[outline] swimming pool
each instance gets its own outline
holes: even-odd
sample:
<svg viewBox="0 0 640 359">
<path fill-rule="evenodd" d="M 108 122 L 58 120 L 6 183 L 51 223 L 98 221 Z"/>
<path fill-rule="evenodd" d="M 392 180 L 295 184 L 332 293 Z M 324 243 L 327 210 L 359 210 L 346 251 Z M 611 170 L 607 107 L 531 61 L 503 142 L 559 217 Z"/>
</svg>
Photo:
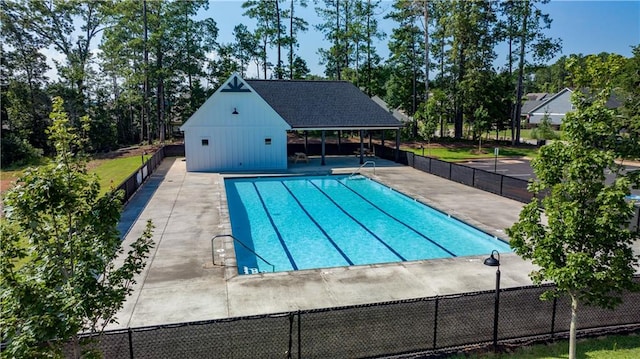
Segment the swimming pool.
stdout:
<svg viewBox="0 0 640 359">
<path fill-rule="evenodd" d="M 371 264 L 488 254 L 494 249 L 504 253 L 512 251 L 507 243 L 366 177 L 328 176 L 296 177 L 240 178 L 226 179 L 225 183 L 233 235 L 249 249 L 238 243 L 234 244 L 239 273 L 243 274 Z"/>
</svg>

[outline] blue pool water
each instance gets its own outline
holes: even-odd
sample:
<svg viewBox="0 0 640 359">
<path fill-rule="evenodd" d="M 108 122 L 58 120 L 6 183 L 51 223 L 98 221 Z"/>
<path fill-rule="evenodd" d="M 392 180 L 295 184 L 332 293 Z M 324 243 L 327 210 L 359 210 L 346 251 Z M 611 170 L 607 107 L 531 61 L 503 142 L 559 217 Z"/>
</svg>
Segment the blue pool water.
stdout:
<svg viewBox="0 0 640 359">
<path fill-rule="evenodd" d="M 282 177 L 225 179 L 233 236 L 250 248 L 250 250 L 236 242 L 235 247 L 239 273 L 272 272 L 272 267 L 256 256 L 254 252 L 274 266 L 276 271 L 284 271 L 429 259 L 486 254 L 495 249 L 502 253 L 511 251 L 508 244 L 481 231 L 366 177 L 326 176 L 310 177 Z"/>
</svg>

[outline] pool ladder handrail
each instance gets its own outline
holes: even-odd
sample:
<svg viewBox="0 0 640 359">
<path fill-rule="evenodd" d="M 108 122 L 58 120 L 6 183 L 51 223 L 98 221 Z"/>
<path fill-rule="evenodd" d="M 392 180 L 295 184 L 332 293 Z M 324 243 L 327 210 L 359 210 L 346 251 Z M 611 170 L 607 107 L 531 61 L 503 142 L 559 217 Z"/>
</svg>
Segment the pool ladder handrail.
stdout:
<svg viewBox="0 0 640 359">
<path fill-rule="evenodd" d="M 364 167 L 368 164 L 372 164 L 373 166 L 373 171 L 374 175 L 376 174 L 375 172 L 376 166 L 375 161 L 371 160 L 367 160 L 369 161 L 366 161 L 357 169 L 350 174 L 348 178 L 350 178 L 354 176 L 357 173 Z"/>
<path fill-rule="evenodd" d="M 235 241 L 239 243 L 249 251 L 257 257 L 259 258 L 267 264 L 272 267 L 272 272 L 275 272 L 275 266 L 258 254 L 241 241 L 233 236 L 234 235 L 226 234 L 220 234 L 222 235 L 218 235 L 214 236 L 211 240 L 212 254 L 212 262 L 214 266 L 215 264 L 214 242 L 217 238 L 229 237 L 233 239 Z"/>
</svg>

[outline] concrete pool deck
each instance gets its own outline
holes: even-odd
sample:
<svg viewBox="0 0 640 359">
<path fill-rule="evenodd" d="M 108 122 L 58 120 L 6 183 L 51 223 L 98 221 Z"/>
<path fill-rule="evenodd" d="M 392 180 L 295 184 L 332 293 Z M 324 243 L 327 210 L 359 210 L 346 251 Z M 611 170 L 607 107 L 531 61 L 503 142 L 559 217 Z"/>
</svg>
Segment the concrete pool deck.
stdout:
<svg viewBox="0 0 640 359">
<path fill-rule="evenodd" d="M 482 264 L 489 253 L 479 256 L 385 264 L 248 275 L 238 275 L 234 260 L 227 260 L 227 266 L 218 265 L 224 254 L 231 252 L 230 239 L 216 241 L 216 249 L 212 248 L 212 236 L 231 233 L 224 184 L 225 175 L 217 173 L 187 173 L 184 158 L 166 158 L 125 208 L 119 228 L 125 234 L 125 246 L 141 235 L 148 219 L 153 220 L 155 246 L 151 251 L 147 266 L 138 279 L 133 293 L 117 316 L 119 322 L 108 329 L 146 326 L 283 312 L 308 309 L 353 305 L 495 289 L 495 269 Z M 496 236 L 506 238 L 503 231 L 517 220 L 523 204 L 388 161 L 371 157 L 377 167 L 366 166 L 360 172 Z M 353 157 L 327 157 L 326 166 L 320 166 L 320 159 L 311 157 L 309 163 L 289 164 L 288 174 L 350 174 L 359 167 L 358 158 Z M 501 288 L 531 285 L 528 273 L 535 267 L 514 254 L 501 254 Z M 212 253 L 216 253 L 216 266 L 212 260 Z"/>
</svg>

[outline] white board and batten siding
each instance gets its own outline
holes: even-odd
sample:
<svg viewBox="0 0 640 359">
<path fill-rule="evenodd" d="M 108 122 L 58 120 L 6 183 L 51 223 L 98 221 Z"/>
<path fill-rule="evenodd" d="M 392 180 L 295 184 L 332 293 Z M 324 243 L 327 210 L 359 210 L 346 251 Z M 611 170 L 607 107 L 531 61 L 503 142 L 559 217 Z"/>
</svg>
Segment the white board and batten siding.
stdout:
<svg viewBox="0 0 640 359">
<path fill-rule="evenodd" d="M 185 136 L 185 150 L 187 171 L 199 172 L 247 171 L 264 170 L 283 170 L 287 168 L 287 139 L 286 132 L 290 127 L 254 90 L 237 75 L 233 76 L 207 100 L 181 128 Z"/>
</svg>

